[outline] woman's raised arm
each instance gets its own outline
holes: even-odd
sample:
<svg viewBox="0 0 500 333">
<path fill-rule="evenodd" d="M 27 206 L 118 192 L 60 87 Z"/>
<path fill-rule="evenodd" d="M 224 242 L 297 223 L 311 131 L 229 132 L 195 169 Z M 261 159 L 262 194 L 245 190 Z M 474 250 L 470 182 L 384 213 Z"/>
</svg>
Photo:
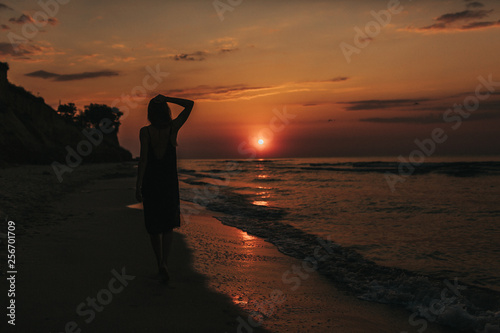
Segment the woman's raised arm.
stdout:
<svg viewBox="0 0 500 333">
<path fill-rule="evenodd" d="M 156 101 L 160 103 L 164 102 L 176 104 L 184 107 L 184 109 L 179 115 L 176 119 L 173 120 L 176 128 L 179 129 L 185 123 L 189 116 L 191 112 L 194 105 L 194 101 L 186 99 L 180 98 L 169 97 L 162 95 L 157 95 L 154 99 L 154 101 Z"/>
</svg>

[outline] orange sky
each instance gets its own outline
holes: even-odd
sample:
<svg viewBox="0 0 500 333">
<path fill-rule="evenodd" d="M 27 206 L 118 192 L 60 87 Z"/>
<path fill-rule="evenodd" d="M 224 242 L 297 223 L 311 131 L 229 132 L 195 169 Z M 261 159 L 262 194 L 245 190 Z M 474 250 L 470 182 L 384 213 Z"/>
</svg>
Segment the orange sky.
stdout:
<svg viewBox="0 0 500 333">
<path fill-rule="evenodd" d="M 47 0 L 50 6 L 44 8 L 36 1 L 19 0 L 11 1 L 0 0 L 0 57 L 10 65 L 9 80 L 43 97 L 56 109 L 59 102 L 73 102 L 81 109 L 89 103 L 113 104 L 126 113 L 119 134 L 121 144 L 137 156 L 139 147 L 137 130 L 147 124 L 146 109 L 148 99 L 159 93 L 193 99 L 197 102 L 191 117 L 179 134 L 178 156 L 188 158 L 249 158 L 256 148 L 259 157 L 409 155 L 415 148 L 415 139 L 429 139 L 434 128 L 442 128 L 448 136 L 446 142 L 437 145 L 435 155 L 456 154 L 500 154 L 498 129 L 500 124 L 500 84 L 492 85 L 489 93 L 467 117 L 455 111 L 444 120 L 442 115 L 456 104 L 473 101 L 480 76 L 500 83 L 499 50 L 500 7 L 498 1 L 404 1 L 389 8 L 388 1 L 179 1 L 147 0 L 143 1 Z M 162 73 L 156 83 L 149 73 L 156 70 Z M 262 147 L 257 144 L 258 138 L 265 139 Z"/>
</svg>

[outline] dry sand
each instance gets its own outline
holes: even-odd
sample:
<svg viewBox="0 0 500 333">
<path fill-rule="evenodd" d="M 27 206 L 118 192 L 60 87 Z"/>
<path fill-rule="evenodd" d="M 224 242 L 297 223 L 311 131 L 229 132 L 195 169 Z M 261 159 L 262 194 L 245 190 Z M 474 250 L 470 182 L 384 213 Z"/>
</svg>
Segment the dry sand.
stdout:
<svg viewBox="0 0 500 333">
<path fill-rule="evenodd" d="M 327 280 L 315 272 L 292 273 L 293 266 L 302 267 L 302 261 L 282 254 L 272 245 L 235 228 L 223 225 L 213 217 L 221 214 L 206 211 L 197 206 L 200 213 L 185 220 L 189 221 L 175 232 L 172 253 L 169 264 L 173 280 L 166 286 L 157 281 L 154 257 L 143 223 L 142 210 L 126 207 L 134 203 L 134 177 L 119 178 L 130 174 L 130 166 L 122 165 L 85 168 L 72 186 L 77 189 L 68 193 L 69 187 L 56 193 L 48 191 L 44 197 L 57 198 L 50 207 L 46 201 L 41 210 L 23 214 L 17 212 L 14 203 L 10 208 L 9 218 L 21 225 L 30 222 L 30 227 L 22 227 L 17 238 L 16 327 L 7 327 L 5 314 L 0 325 L 0 332 L 80 332 L 138 332 L 256 332 L 265 330 L 275 332 L 417 332 L 418 327 L 409 325 L 410 312 L 398 308 L 361 301 L 338 290 Z M 44 167 L 32 167 L 42 176 L 47 177 Z M 2 295 L 8 288 L 3 277 L 0 286 Z M 428 332 L 446 332 L 429 324 Z M 26 171 L 21 169 L 9 173 L 10 177 Z M 288 271 L 292 280 L 283 280 L 283 274 Z M 6 173 L 2 173 L 3 185 L 8 184 Z M 99 179 L 77 187 L 90 179 Z M 31 184 L 32 190 L 36 190 L 38 185 Z M 26 208 L 36 202 L 26 202 Z M 181 205 L 195 205 L 183 201 Z M 27 216 L 31 221 L 23 220 Z M 5 262 L 2 256 L 2 268 Z"/>
</svg>

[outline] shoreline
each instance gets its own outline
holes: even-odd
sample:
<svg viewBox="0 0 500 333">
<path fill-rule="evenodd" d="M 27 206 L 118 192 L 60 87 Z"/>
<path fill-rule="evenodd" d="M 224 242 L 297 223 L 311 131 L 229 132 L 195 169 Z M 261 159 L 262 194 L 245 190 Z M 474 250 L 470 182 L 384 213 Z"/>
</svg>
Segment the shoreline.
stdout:
<svg viewBox="0 0 500 333">
<path fill-rule="evenodd" d="M 79 327 L 101 332 L 119 329 L 123 332 L 131 332 L 148 327 L 150 332 L 159 332 L 167 328 L 177 327 L 178 331 L 207 332 L 207 324 L 216 331 L 245 332 L 271 331 L 326 332 L 358 332 L 417 331 L 418 327 L 409 325 L 409 312 L 401 308 L 362 301 L 340 291 L 327 279 L 315 271 L 293 273 L 293 268 L 302 266 L 302 261 L 280 253 L 274 245 L 234 227 L 223 225 L 216 217 L 225 215 L 205 210 L 198 206 L 199 213 L 175 232 L 174 245 L 171 258 L 173 280 L 171 286 L 163 288 L 154 282 L 154 258 L 143 224 L 142 211 L 126 207 L 134 203 L 134 177 L 122 178 L 113 164 L 98 177 L 91 177 L 72 189 L 45 211 L 33 211 L 32 219 L 46 220 L 51 217 L 47 223 L 36 223 L 19 236 L 19 274 L 17 299 L 19 303 L 17 322 L 30 325 L 34 330 L 62 331 L 68 322 L 75 321 Z M 75 313 L 76 307 L 90 297 L 94 297 L 107 286 L 115 271 L 119 273 L 124 266 L 127 274 L 138 276 L 121 293 L 113 294 L 113 300 L 100 312 L 95 311 L 95 318 L 89 324 Z M 447 332 L 450 331 L 430 323 L 426 332 Z M 170 313 L 169 318 L 180 320 L 183 324 L 158 319 Z M 253 325 L 249 314 L 254 311 L 256 321 L 262 320 L 262 325 Z M 283 283 L 283 274 L 288 271 L 291 282 Z M 183 201 L 182 206 L 196 205 Z M 86 175 L 93 174 L 90 167 Z M 4 281 L 0 285 L 4 289 Z"/>
<path fill-rule="evenodd" d="M 334 286 L 332 281 L 311 268 L 305 262 L 280 252 L 276 246 L 259 237 L 253 236 L 238 228 L 226 225 L 217 219 L 225 214 L 208 211 L 193 203 L 181 202 L 185 205 L 190 205 L 201 212 L 189 224 L 181 227 L 190 248 L 194 249 L 195 267 L 199 272 L 208 277 L 209 286 L 216 291 L 228 295 L 248 313 L 245 323 L 248 329 L 254 329 L 253 322 L 262 321 L 262 327 L 273 332 L 373 332 L 416 332 L 419 327 L 411 326 L 409 318 L 411 313 L 400 307 L 360 300 Z M 452 332 L 452 330 L 429 322 L 426 332 Z M 322 255 L 326 253 L 328 245 L 324 244 Z"/>
<path fill-rule="evenodd" d="M 213 292 L 206 287 L 206 277 L 192 269 L 192 251 L 187 247 L 183 234 L 174 233 L 174 241 L 170 263 L 175 272 L 168 286 L 161 284 L 157 278 L 155 261 L 143 223 L 142 212 L 128 208 L 128 204 L 134 203 L 134 178 L 111 178 L 91 181 L 67 194 L 53 205 L 52 213 L 58 215 L 59 220 L 51 225 L 37 225 L 17 236 L 16 251 L 18 273 L 16 279 L 16 327 L 8 325 L 4 319 L 0 324 L 0 331 L 5 332 L 78 332 L 80 328 L 84 332 L 163 332 L 168 329 L 177 332 L 225 331 L 235 326 L 237 317 L 244 314 L 227 296 Z M 1 279 L 0 287 L 6 291 L 6 279 Z"/>
</svg>

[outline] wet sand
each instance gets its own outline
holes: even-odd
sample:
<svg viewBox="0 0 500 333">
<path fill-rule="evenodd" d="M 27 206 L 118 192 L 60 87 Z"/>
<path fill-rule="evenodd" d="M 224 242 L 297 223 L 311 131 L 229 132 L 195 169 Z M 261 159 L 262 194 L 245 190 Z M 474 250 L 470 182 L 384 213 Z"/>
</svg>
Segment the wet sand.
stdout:
<svg viewBox="0 0 500 333">
<path fill-rule="evenodd" d="M 421 326 L 410 326 L 409 320 L 410 313 L 402 309 L 358 300 L 338 290 L 325 278 L 313 271 L 293 270 L 303 265 L 300 260 L 281 254 L 273 245 L 233 227 L 225 226 L 213 217 L 221 214 L 206 211 L 197 206 L 201 213 L 186 219 L 187 223 L 175 232 L 172 253 L 169 263 L 172 280 L 166 287 L 157 281 L 154 257 L 143 223 L 142 210 L 126 207 L 134 203 L 134 177 L 120 178 L 120 173 L 108 173 L 108 177 L 88 183 L 64 194 L 59 200 L 39 213 L 31 212 L 30 219 L 45 220 L 27 228 L 18 236 L 16 300 L 17 307 L 16 328 L 5 330 L 6 319 L 0 324 L 1 332 L 94 332 L 256 332 L 265 330 L 273 332 L 416 332 Z M 429 324 L 426 332 L 446 332 Z M 4 277 L 0 285 L 3 294 L 6 286 Z M 196 204 L 181 202 L 187 206 Z"/>
</svg>

